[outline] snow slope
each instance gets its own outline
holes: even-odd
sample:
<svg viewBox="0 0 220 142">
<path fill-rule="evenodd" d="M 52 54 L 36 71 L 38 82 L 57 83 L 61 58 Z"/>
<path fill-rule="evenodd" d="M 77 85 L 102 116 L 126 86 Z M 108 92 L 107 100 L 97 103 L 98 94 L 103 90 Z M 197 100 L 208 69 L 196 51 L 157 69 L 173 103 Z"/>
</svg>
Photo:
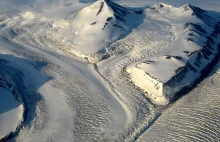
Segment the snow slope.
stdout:
<svg viewBox="0 0 220 142">
<path fill-rule="evenodd" d="M 218 38 L 217 29 L 218 13 L 210 11 L 204 11 L 191 5 L 177 7 L 161 3 L 150 6 L 146 6 L 155 1 L 137 0 L 119 0 L 112 2 L 108 0 L 40 0 L 20 1 L 10 0 L 8 1 L 0 1 L 0 43 L 0 59 L 7 61 L 11 65 L 0 69 L 0 75 L 7 71 L 10 77 L 15 79 L 15 83 L 24 101 L 23 105 L 27 113 L 23 117 L 24 123 L 14 132 L 6 138 L 12 141 L 81 141 L 135 141 L 144 132 L 152 126 L 159 116 L 163 115 L 165 108 L 157 105 L 165 105 L 177 97 L 172 91 L 178 91 L 187 83 L 195 81 L 193 77 L 199 78 L 199 74 L 193 72 L 192 66 L 186 79 L 170 89 L 171 93 L 164 95 L 164 88 L 158 94 L 156 89 L 152 96 L 146 95 L 157 84 L 161 88 L 174 76 L 190 63 L 199 71 L 215 57 Z M 182 1 L 163 0 L 169 3 L 174 3 L 179 6 L 186 2 Z M 198 55 L 204 52 L 204 58 L 197 60 Z M 146 74 L 150 74 L 150 81 L 145 80 Z M 211 0 L 205 3 L 216 3 Z M 210 58 L 205 58 L 210 52 Z M 196 0 L 193 4 L 200 3 Z M 201 62 L 198 67 L 197 61 Z"/>
<path fill-rule="evenodd" d="M 140 10 L 130 8 L 126 8 L 122 7 L 117 4 L 110 1 L 100 0 L 89 6 L 71 14 L 63 19 L 55 20 L 50 20 L 46 18 L 41 16 L 35 12 L 29 11 L 23 12 L 16 16 L 6 16 L 6 17 L 2 15 L 1 20 L 1 25 L 3 32 L 7 38 L 9 38 L 15 42 L 24 44 L 41 46 L 45 48 L 52 48 L 52 50 L 57 50 L 69 55 L 77 57 L 82 60 L 91 62 L 93 63 L 111 56 L 111 49 L 109 49 L 110 45 L 114 42 L 122 38 L 131 32 L 133 28 L 137 27 L 142 21 L 144 16 L 142 13 L 142 9 Z"/>
<path fill-rule="evenodd" d="M 10 42 L 2 37 L 0 47 L 1 54 L 0 59 L 11 63 L 9 64 L 14 68 L 13 70 L 1 68 L 1 71 L 10 72 L 11 78 L 16 78 L 13 74 L 17 74 L 19 78 L 16 83 L 21 94 L 26 103 L 23 105 L 27 108 L 27 114 L 23 116 L 25 120 L 25 126 L 19 129 L 19 135 L 16 133 L 7 138 L 12 140 L 16 138 L 16 141 L 43 141 L 47 140 L 62 141 L 93 141 L 107 139 L 117 139 L 118 135 L 127 124 L 130 119 L 129 112 L 126 112 L 121 103 L 110 93 L 111 89 L 106 88 L 99 79 L 86 65 L 71 58 L 60 55 L 33 47 L 26 47 Z M 22 75 L 18 73 L 22 71 Z"/>
<path fill-rule="evenodd" d="M 219 69 L 220 65 L 218 64 L 212 72 L 208 78 L 207 78 L 192 91 L 178 101 L 163 112 L 163 114 L 148 131 L 147 131 L 136 141 L 141 142 L 164 141 L 168 141 L 172 142 L 177 141 L 211 141 L 216 142 L 220 140 L 219 127 L 220 129 L 219 117 L 220 119 L 219 108 L 219 84 L 220 78 Z"/>
<path fill-rule="evenodd" d="M 41 134 L 41 141 L 48 139 L 53 139 L 66 141 L 81 141 L 86 139 L 88 140 L 119 139 L 122 134 L 121 134 L 133 118 L 132 117 L 126 103 L 115 97 L 111 90 L 113 88 L 105 88 L 99 78 L 94 74 L 82 63 L 75 61 L 72 57 L 74 45 L 71 43 L 66 41 L 67 36 L 58 33 L 62 30 L 61 26 L 56 27 L 58 23 L 62 22 L 63 20 L 56 21 L 50 20 L 40 16 L 33 12 L 29 11 L 14 16 L 8 15 L 1 15 L 1 53 L 20 57 L 34 62 L 30 64 L 28 61 L 23 61 L 17 60 L 11 57 L 5 57 L 7 61 L 14 62 L 14 66 L 24 74 L 26 80 L 30 80 L 30 82 L 25 85 L 32 86 L 29 91 L 33 91 L 33 99 L 28 100 L 29 104 L 31 102 L 34 104 L 29 106 L 34 110 L 29 111 L 27 118 L 28 120 L 33 119 L 27 126 L 31 128 L 24 127 L 19 135 L 16 139 L 18 141 L 23 141 L 24 139 L 28 141 L 38 141 Z M 41 68 L 45 68 L 43 73 L 54 78 L 52 83 L 45 83 L 48 79 L 41 74 Z M 35 95 L 38 96 L 38 94 L 43 98 L 35 101 Z M 44 67 L 45 64 L 49 64 L 48 66 Z M 54 87 L 59 88 L 57 91 Z M 36 117 L 32 118 L 35 113 Z M 25 94 L 31 94 L 30 92 Z"/>
<path fill-rule="evenodd" d="M 102 54 L 108 53 L 108 46 L 112 43 L 122 38 L 131 32 L 132 28 L 135 28 L 141 21 L 143 16 L 142 14 L 142 10 L 135 10 L 127 8 L 122 7 L 117 4 L 107 0 L 99 0 L 90 6 L 78 11 L 69 17 L 67 20 L 71 27 L 72 32 L 74 32 L 76 37 L 74 37 L 67 40 L 72 40 L 75 45 L 76 43 L 76 51 L 82 54 L 87 54 L 91 56 Z"/>
<path fill-rule="evenodd" d="M 17 126 L 20 122 L 21 118 L 22 120 L 23 109 L 22 105 L 14 99 L 13 95 L 7 89 L 0 87 L 0 107 L 0 133 L 0 139 L 1 139 L 10 133 L 16 130 Z"/>
<path fill-rule="evenodd" d="M 200 77 L 203 72 L 200 72 L 207 67 L 218 55 L 219 49 L 218 41 L 219 37 L 219 17 L 216 13 L 212 12 L 205 11 L 199 8 L 189 5 L 185 5 L 181 7 L 177 8 L 170 5 L 162 4 L 162 3 L 151 7 L 149 11 L 150 15 L 155 18 L 162 18 L 167 20 L 171 23 L 175 30 L 176 37 L 176 41 L 167 49 L 155 57 L 145 58 L 127 67 L 127 71 L 130 76 L 132 81 L 139 87 L 145 91 L 147 96 L 155 103 L 159 105 L 164 105 L 171 101 L 175 93 L 182 89 L 181 88 L 194 83 L 196 79 Z M 157 80 L 153 82 L 151 80 Z M 189 76 L 194 76 L 193 78 Z M 157 85 L 160 84 L 160 87 Z"/>
</svg>

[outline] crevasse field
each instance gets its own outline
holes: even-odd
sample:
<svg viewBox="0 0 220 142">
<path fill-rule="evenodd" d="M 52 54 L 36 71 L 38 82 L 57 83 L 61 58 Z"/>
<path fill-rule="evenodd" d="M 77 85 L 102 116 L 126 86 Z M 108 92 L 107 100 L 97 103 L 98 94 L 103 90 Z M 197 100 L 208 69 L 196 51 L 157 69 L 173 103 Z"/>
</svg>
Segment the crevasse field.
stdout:
<svg viewBox="0 0 220 142">
<path fill-rule="evenodd" d="M 220 98 L 219 94 L 220 80 L 220 0 L 163 0 L 159 1 L 153 0 L 0 0 L 0 142 L 130 142 L 220 142 Z"/>
</svg>

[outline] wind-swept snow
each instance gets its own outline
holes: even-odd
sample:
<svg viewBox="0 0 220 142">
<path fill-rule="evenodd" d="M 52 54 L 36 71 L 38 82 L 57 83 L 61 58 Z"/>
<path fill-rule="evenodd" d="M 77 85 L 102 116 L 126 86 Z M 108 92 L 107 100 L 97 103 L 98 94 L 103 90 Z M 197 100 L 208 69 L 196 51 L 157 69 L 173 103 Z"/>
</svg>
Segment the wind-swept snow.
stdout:
<svg viewBox="0 0 220 142">
<path fill-rule="evenodd" d="M 151 6 L 152 0 L 120 0 L 116 1 L 104 0 L 25 0 L 19 1 L 11 0 L 6 2 L 0 1 L 0 75 L 7 74 L 15 87 L 16 92 L 15 99 L 20 94 L 24 111 L 21 122 L 16 131 L 11 129 L 12 133 L 1 141 L 8 140 L 22 142 L 37 141 L 77 141 L 136 141 L 138 137 L 152 126 L 159 116 L 166 114 L 167 104 L 178 98 L 175 93 L 185 86 L 195 85 L 198 79 L 208 71 L 203 69 L 211 69 L 217 59 L 219 44 L 219 13 L 211 11 L 205 11 L 189 4 L 182 5 L 183 0 L 178 1 L 164 0 L 164 2 L 174 2 L 177 6 L 160 3 Z M 192 4 L 200 2 L 196 0 Z M 210 0 L 209 4 L 215 1 Z M 5 5 L 8 9 L 3 8 Z"/>
<path fill-rule="evenodd" d="M 140 134 L 143 129 L 151 124 L 158 115 L 159 113 L 158 111 L 149 101 L 137 88 L 134 84 L 130 82 L 126 75 L 125 70 L 126 66 L 137 61 L 144 57 L 148 57 L 160 52 L 168 47 L 172 43 L 174 39 L 173 30 L 168 22 L 161 20 L 153 19 L 149 17 L 146 10 L 143 12 L 146 16 L 143 21 L 141 25 L 135 29 L 127 36 L 123 39 L 118 41 L 111 45 L 113 49 L 117 49 L 112 54 L 116 55 L 104 60 L 97 64 L 99 71 L 104 77 L 118 93 L 119 97 L 129 104 L 129 108 L 134 112 L 133 114 L 135 119 L 129 129 L 123 133 L 126 140 L 130 141 L 134 140 L 137 135 Z"/>
<path fill-rule="evenodd" d="M 5 41 L 1 43 L 0 50 L 3 55 L 0 58 L 9 62 L 11 62 L 12 66 L 20 70 L 29 81 L 30 90 L 34 92 L 33 94 L 22 94 L 27 102 L 35 102 L 37 94 L 43 98 L 37 101 L 36 106 L 34 104 L 29 104 L 25 107 L 35 106 L 37 112 L 28 110 L 29 117 L 34 114 L 36 115 L 31 123 L 27 123 L 29 127 L 23 127 L 16 140 L 19 141 L 42 141 L 46 140 L 65 141 L 83 141 L 88 140 L 90 141 L 108 139 L 117 139 L 118 135 L 128 123 L 127 120 L 130 116 L 126 114 L 130 114 L 123 109 L 124 106 L 110 93 L 110 89 L 105 88 L 99 79 L 84 64 L 67 57 L 50 52 L 45 52 L 36 48 L 30 48 L 32 51 L 18 45 L 9 45 Z M 17 58 L 13 58 L 9 55 L 17 56 L 18 53 L 23 58 L 34 62 L 34 63 Z M 50 76 L 51 80 L 50 82 L 45 75 Z M 31 95 L 28 99 L 26 95 Z M 45 67 L 41 70 L 42 66 Z"/>
<path fill-rule="evenodd" d="M 19 60 L 10 56 L 5 56 L 4 59 L 14 64 L 13 65 L 24 74 L 25 78 L 29 80 L 28 86 L 32 86 L 34 87 L 29 89 L 34 92 L 32 97 L 38 95 L 42 97 L 38 102 L 31 98 L 28 99 L 28 102 L 35 102 L 31 105 L 35 107 L 36 111 L 29 111 L 28 114 L 36 115 L 28 126 L 31 128 L 24 127 L 16 139 L 18 141 L 24 141 L 24 139 L 28 141 L 50 140 L 63 141 L 83 141 L 87 140 L 91 141 L 98 140 L 107 140 L 122 139 L 124 128 L 128 128 L 133 118 L 130 112 L 131 110 L 127 109 L 127 104 L 116 97 L 113 88 L 105 88 L 100 79 L 93 74 L 85 64 L 74 60 L 71 56 L 73 51 L 73 45 L 65 40 L 66 36 L 55 34 L 58 29 L 63 27 L 55 27 L 54 22 L 40 17 L 36 13 L 30 12 L 24 12 L 17 16 L 1 16 L 1 53 L 16 56 L 20 55 L 21 57 L 31 61 L 31 64 L 27 61 Z M 52 77 L 50 82 L 46 76 Z"/>
<path fill-rule="evenodd" d="M 21 44 L 26 44 L 34 46 L 40 46 L 44 48 L 51 48 L 54 50 L 73 56 L 77 57 L 78 59 L 94 63 L 107 58 L 111 56 L 111 52 L 112 50 L 109 45 L 118 40 L 126 36 L 136 27 L 141 23 L 144 17 L 144 14 L 142 14 L 142 9 L 138 10 L 139 9 L 124 8 L 110 1 L 99 0 L 90 6 L 83 8 L 83 9 L 68 15 L 66 19 L 53 20 L 49 20 L 32 11 L 24 12 L 16 16 L 1 16 L 1 24 L 3 29 L 3 33 L 9 39 Z"/>
<path fill-rule="evenodd" d="M 140 142 L 164 141 L 168 141 L 172 142 L 177 141 L 216 141 L 216 142 L 220 140 L 220 135 L 219 131 L 220 125 L 219 121 L 220 117 L 219 108 L 220 101 L 219 90 L 220 77 L 219 72 L 218 74 L 220 65 L 218 64 L 208 78 L 207 78 L 192 91 L 172 105 L 165 111 L 164 111 L 162 116 L 156 121 L 154 125 L 143 134 L 137 141 Z"/>
</svg>

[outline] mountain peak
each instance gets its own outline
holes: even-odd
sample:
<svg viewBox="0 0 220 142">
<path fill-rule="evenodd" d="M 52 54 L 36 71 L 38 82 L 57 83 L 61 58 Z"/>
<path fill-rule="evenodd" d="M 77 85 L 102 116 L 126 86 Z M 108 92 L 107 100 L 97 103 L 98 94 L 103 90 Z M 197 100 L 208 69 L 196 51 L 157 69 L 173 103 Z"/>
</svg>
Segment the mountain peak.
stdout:
<svg viewBox="0 0 220 142">
<path fill-rule="evenodd" d="M 180 7 L 175 7 L 175 6 L 162 3 L 157 3 L 159 4 L 156 4 L 149 8 L 151 9 L 161 13 L 162 14 L 166 15 L 169 14 L 174 16 L 174 15 L 178 16 L 182 15 L 183 16 L 194 16 L 204 22 L 208 25 L 212 24 L 214 24 L 209 22 L 211 21 L 215 22 L 215 20 L 210 20 L 213 19 L 213 15 L 209 12 L 198 7 L 194 6 L 190 4 L 186 4 Z"/>
<path fill-rule="evenodd" d="M 208 14 L 210 13 L 206 13 L 208 12 L 200 8 L 195 6 L 189 5 L 189 6 L 192 10 L 193 11 L 192 15 L 197 17 L 198 18 L 208 25 L 212 24 L 209 22 L 214 20 L 210 20 L 214 18 L 211 18 L 211 15 Z"/>
<path fill-rule="evenodd" d="M 78 11 L 71 16 L 68 20 L 70 24 L 73 28 L 74 32 L 79 33 L 83 33 L 79 36 L 78 36 L 75 43 L 80 45 L 81 48 L 83 53 L 90 54 L 96 54 L 105 52 L 105 51 L 104 47 L 128 34 L 128 33 L 132 31 L 130 30 L 141 23 L 144 16 L 141 14 L 143 10 L 134 10 L 134 9 L 121 6 L 119 4 L 115 3 L 110 0 L 99 0 L 97 1 L 91 5 L 82 9 L 82 10 Z M 77 42 L 79 41 L 88 41 L 87 43 Z M 88 50 L 88 45 L 89 47 L 90 45 L 90 50 Z M 94 46 L 92 48 L 91 45 L 92 45 Z"/>
</svg>

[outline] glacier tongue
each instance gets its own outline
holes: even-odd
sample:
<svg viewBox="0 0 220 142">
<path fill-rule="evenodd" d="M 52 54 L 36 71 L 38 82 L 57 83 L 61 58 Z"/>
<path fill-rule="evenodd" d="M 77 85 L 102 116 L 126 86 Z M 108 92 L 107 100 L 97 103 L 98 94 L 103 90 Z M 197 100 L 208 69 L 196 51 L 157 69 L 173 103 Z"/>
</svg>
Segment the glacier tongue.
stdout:
<svg viewBox="0 0 220 142">
<path fill-rule="evenodd" d="M 23 94 L 27 94 L 27 90 L 39 93 L 43 97 L 39 102 L 32 99 L 27 99 L 31 110 L 28 126 L 24 125 L 16 138 L 19 141 L 43 141 L 47 140 L 66 141 L 134 141 L 146 130 L 151 126 L 167 107 L 171 103 L 190 90 L 207 75 L 217 61 L 220 46 L 219 41 L 220 29 L 219 25 L 220 18 L 217 12 L 203 10 L 189 4 L 178 7 L 162 3 L 156 4 L 150 7 L 146 6 L 142 8 L 133 8 L 117 4 L 124 2 L 121 0 L 116 3 L 109 0 L 60 0 L 49 1 L 37 1 L 32 6 L 13 14 L 0 15 L 0 45 L 1 59 L 5 57 L 11 63 L 9 67 L 9 73 L 13 73 L 15 65 L 24 75 L 17 73 L 16 78 L 21 92 L 25 87 Z M 32 80 L 30 84 L 25 82 L 25 75 Z M 37 10 L 36 3 L 46 4 Z M 36 94 L 30 93 L 33 98 Z M 33 90 L 32 85 L 37 87 Z M 3 71 L 2 65 L 0 71 Z"/>
</svg>

